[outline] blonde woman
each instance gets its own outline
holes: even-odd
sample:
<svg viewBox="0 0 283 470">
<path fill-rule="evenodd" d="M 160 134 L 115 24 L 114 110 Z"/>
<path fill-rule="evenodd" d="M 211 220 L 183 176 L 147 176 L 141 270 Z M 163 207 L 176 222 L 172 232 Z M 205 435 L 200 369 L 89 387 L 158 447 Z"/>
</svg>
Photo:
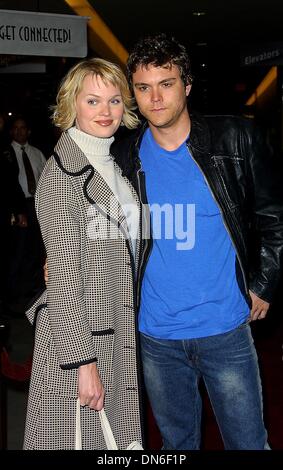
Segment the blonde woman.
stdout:
<svg viewBox="0 0 283 470">
<path fill-rule="evenodd" d="M 114 134 L 122 123 L 131 130 L 137 126 L 139 120 L 133 111 L 132 100 L 125 76 L 118 66 L 104 60 L 96 58 L 82 61 L 71 69 L 61 83 L 53 116 L 54 123 L 62 132 L 53 154 L 48 161 L 39 182 L 36 194 L 36 209 L 47 254 L 49 275 L 47 290 L 26 314 L 35 327 L 35 345 L 25 431 L 24 449 L 74 449 L 76 399 L 81 401 L 82 449 L 106 449 L 99 422 L 98 412 L 104 405 L 119 448 L 124 450 L 133 439 L 143 443 L 140 409 L 140 381 L 137 363 L 136 298 L 134 284 L 140 257 L 140 205 L 137 193 L 110 154 Z"/>
</svg>

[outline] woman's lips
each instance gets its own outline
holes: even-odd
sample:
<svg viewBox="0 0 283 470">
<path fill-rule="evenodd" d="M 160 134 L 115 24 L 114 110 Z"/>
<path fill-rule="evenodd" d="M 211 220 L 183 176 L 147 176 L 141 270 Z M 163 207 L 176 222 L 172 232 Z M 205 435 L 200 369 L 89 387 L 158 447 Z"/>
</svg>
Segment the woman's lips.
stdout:
<svg viewBox="0 0 283 470">
<path fill-rule="evenodd" d="M 97 124 L 102 126 L 105 127 L 110 126 L 113 122 L 113 120 L 105 120 L 101 121 L 96 121 Z"/>
</svg>

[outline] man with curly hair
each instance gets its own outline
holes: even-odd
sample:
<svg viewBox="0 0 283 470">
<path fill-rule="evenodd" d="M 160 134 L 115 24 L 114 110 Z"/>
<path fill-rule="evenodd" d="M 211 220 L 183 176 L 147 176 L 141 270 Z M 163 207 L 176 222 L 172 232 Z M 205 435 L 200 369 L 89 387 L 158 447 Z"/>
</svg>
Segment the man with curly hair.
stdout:
<svg viewBox="0 0 283 470">
<path fill-rule="evenodd" d="M 251 333 L 250 322 L 265 318 L 280 277 L 283 243 L 283 197 L 275 159 L 270 156 L 262 136 L 251 120 L 235 116 L 201 116 L 189 110 L 187 100 L 193 84 L 189 56 L 184 46 L 165 34 L 157 34 L 140 40 L 133 48 L 127 63 L 128 75 L 140 113 L 146 119 L 139 131 L 113 147 L 113 153 L 124 168 L 125 173 L 139 191 L 141 201 L 150 208 L 151 226 L 151 237 L 144 243 L 141 268 L 138 274 L 138 290 L 140 287 L 139 326 L 144 377 L 146 388 L 153 412 L 162 436 L 164 449 L 199 449 L 201 438 L 201 417 L 202 407 L 199 385 L 200 379 L 204 381 L 222 436 L 225 449 L 250 450 L 268 449 L 267 434 L 263 421 L 262 392 L 257 356 Z M 248 241 L 251 227 L 256 229 L 252 252 Z"/>
</svg>

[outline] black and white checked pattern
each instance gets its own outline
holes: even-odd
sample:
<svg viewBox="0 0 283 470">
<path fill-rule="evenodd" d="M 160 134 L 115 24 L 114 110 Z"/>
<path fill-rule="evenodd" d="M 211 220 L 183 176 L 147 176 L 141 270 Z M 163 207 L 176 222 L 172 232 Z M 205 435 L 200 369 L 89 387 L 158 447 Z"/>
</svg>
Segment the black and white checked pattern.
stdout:
<svg viewBox="0 0 283 470">
<path fill-rule="evenodd" d="M 91 170 L 83 171 L 89 162 L 71 138 L 65 132 L 60 138 L 55 150 L 60 158 L 61 169 L 53 157 L 49 159 L 41 176 L 36 193 L 36 207 L 43 238 L 47 252 L 49 277 L 47 289 L 26 314 L 33 324 L 38 306 L 46 304 L 38 313 L 36 321 L 34 354 L 25 431 L 24 449 L 74 449 L 75 437 L 75 420 L 77 389 L 77 366 L 96 358 L 100 374 L 106 390 L 105 409 L 119 448 L 124 450 L 134 439 L 142 443 L 138 370 L 136 359 L 136 323 L 133 292 L 133 263 L 124 235 L 114 240 L 93 240 L 86 235 L 89 221 L 87 214 L 90 205 L 89 198 L 109 210 L 109 200 L 113 194 L 101 176 L 95 170 L 84 192 L 84 184 Z M 106 449 L 97 413 L 85 406 L 81 411 L 83 449 Z M 128 232 L 122 209 L 118 215 L 120 225 Z M 135 191 L 131 188 L 139 207 L 140 205 Z M 139 240 L 137 246 L 137 256 L 139 249 Z"/>
</svg>

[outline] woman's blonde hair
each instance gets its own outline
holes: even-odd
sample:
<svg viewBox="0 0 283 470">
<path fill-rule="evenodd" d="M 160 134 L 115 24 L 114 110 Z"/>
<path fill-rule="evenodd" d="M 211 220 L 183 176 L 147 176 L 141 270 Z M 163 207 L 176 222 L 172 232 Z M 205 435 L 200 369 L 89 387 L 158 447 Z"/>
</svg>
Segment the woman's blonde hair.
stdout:
<svg viewBox="0 0 283 470">
<path fill-rule="evenodd" d="M 53 112 L 52 117 L 54 125 L 65 131 L 74 125 L 76 114 L 76 99 L 82 88 L 84 78 L 90 74 L 94 76 L 99 76 L 106 85 L 110 83 L 120 89 L 121 94 L 124 106 L 124 111 L 122 121 L 128 129 L 135 129 L 139 123 L 139 119 L 133 110 L 135 109 L 134 102 L 125 75 L 119 66 L 115 64 L 100 58 L 92 58 L 80 62 L 71 68 L 61 82 L 56 99 L 56 105 L 51 108 Z"/>
</svg>

